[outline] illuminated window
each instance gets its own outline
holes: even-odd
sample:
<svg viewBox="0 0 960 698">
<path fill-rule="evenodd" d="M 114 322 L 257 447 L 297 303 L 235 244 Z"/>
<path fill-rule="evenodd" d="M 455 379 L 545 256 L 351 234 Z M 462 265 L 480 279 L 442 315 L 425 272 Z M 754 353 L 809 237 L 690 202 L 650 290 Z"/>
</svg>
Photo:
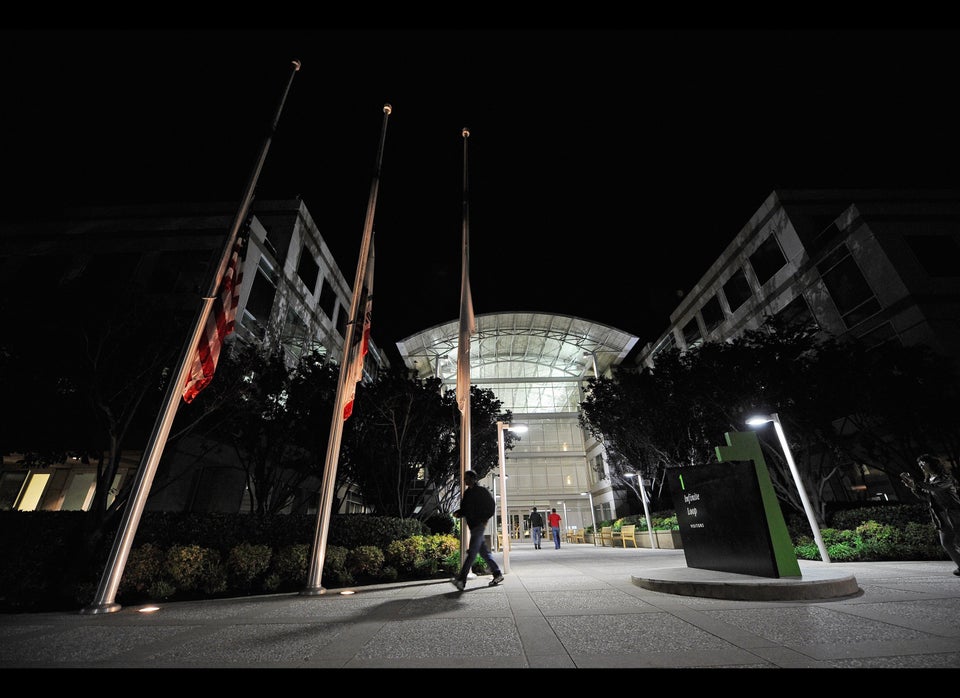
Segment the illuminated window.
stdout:
<svg viewBox="0 0 960 698">
<path fill-rule="evenodd" d="M 22 511 L 34 511 L 39 503 L 50 476 L 48 473 L 31 473 L 24 488 L 19 501 L 16 506 L 16 509 Z"/>
</svg>

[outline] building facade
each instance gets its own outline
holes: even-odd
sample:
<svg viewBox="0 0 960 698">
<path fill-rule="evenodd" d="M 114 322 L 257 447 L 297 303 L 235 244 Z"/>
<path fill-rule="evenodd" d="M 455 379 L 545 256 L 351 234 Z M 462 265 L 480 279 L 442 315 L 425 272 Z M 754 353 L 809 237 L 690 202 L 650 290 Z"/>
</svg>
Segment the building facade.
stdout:
<svg viewBox="0 0 960 698">
<path fill-rule="evenodd" d="M 174 300 L 185 316 L 197 317 L 201 294 L 207 290 L 237 212 L 229 203 L 93 208 L 76 211 L 56 222 L 5 227 L 0 245 L 0 282 L 9 301 L 28 303 L 32 289 L 57 286 L 58 280 L 68 275 L 114 273 L 121 268 L 144 278 Z M 352 297 L 351 283 L 345 278 L 305 205 L 299 199 L 255 202 L 246 226 L 249 230 L 235 331 L 227 341 L 261 342 L 279 338 L 291 363 L 305 351 L 314 350 L 340 361 Z M 208 445 L 189 438 L 163 455 L 148 505 L 151 509 L 241 511 L 247 499 L 242 473 L 223 465 Z M 5 452 L 0 484 L 0 509 L 88 509 L 95 487 L 95 466 L 72 459 L 33 471 L 17 465 L 23 454 Z M 131 450 L 123 453 L 121 470 L 110 491 L 115 493 L 134 475 L 143 453 Z M 365 367 L 365 378 L 373 378 L 389 361 L 371 340 Z M 358 498 L 348 498 L 345 511 L 361 509 Z"/>
<path fill-rule="evenodd" d="M 792 322 L 815 323 L 821 331 L 835 337 L 854 337 L 874 346 L 887 342 L 927 345 L 945 357 L 960 357 L 960 192 L 953 190 L 921 191 L 859 190 L 777 190 L 771 194 L 671 314 L 669 327 L 656 341 L 646 345 L 634 355 L 638 365 L 654 367 L 658 353 L 673 347 L 686 350 L 707 341 L 720 342 L 759 327 L 771 316 L 779 316 Z M 885 474 L 862 467 L 859 477 L 845 477 L 834 483 L 830 498 L 839 501 L 894 498 L 895 491 Z"/>
<path fill-rule="evenodd" d="M 476 315 L 477 334 L 470 340 L 470 384 L 489 390 L 512 412 L 513 423 L 528 427 L 506 456 L 507 517 L 511 535 L 529 535 L 528 518 L 533 506 L 543 513 L 555 508 L 563 520 L 563 529 L 580 529 L 592 525 L 591 504 L 597 521 L 615 518 L 621 493 L 594 467 L 599 460 L 603 472 L 603 449 L 579 427 L 579 406 L 588 377 L 607 374 L 625 359 L 637 342 L 637 337 L 615 328 L 571 316 L 540 313 L 496 313 Z M 403 361 L 412 374 L 420 378 L 439 377 L 447 390 L 455 390 L 459 323 L 454 321 L 429 328 L 396 343 Z M 490 481 L 483 483 L 499 496 L 499 489 Z"/>
</svg>

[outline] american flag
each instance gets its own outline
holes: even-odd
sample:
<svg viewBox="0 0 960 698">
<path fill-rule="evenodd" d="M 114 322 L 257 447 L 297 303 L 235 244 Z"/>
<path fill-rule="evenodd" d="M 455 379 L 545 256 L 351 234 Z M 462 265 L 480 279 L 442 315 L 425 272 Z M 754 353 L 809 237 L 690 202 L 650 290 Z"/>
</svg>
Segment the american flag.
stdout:
<svg viewBox="0 0 960 698">
<path fill-rule="evenodd" d="M 358 317 L 354 319 L 354 328 L 352 336 L 352 346 L 347 370 L 346 383 L 349 393 L 345 402 L 343 412 L 343 421 L 351 417 L 355 398 L 356 384 L 363 379 L 364 363 L 369 347 L 373 294 L 374 247 L 371 239 L 365 273 L 365 278 L 357 309 Z"/>
<path fill-rule="evenodd" d="M 240 234 L 236 241 L 229 262 L 222 279 L 193 358 L 189 376 L 183 391 L 183 400 L 189 404 L 212 381 L 224 340 L 235 330 L 235 318 L 239 302 L 242 271 L 244 236 Z"/>
</svg>

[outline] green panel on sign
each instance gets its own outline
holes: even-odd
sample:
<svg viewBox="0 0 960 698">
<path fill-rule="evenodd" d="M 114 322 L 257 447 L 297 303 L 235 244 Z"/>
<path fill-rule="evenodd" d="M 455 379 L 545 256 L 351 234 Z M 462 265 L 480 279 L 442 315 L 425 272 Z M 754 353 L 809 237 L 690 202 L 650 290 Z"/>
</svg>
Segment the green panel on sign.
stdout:
<svg viewBox="0 0 960 698">
<path fill-rule="evenodd" d="M 724 434 L 728 446 L 716 446 L 715 451 L 719 461 L 752 461 L 756 470 L 758 483 L 776 566 L 780 577 L 802 576 L 791 539 L 763 457 L 758 437 L 755 432 L 728 432 Z"/>
</svg>

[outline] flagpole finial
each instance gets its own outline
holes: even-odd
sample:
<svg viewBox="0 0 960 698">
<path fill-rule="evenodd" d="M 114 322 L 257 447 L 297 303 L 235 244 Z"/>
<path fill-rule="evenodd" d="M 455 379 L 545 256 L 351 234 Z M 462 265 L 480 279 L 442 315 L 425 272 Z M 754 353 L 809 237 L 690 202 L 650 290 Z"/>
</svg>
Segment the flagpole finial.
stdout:
<svg viewBox="0 0 960 698">
<path fill-rule="evenodd" d="M 292 62 L 295 72 L 297 72 L 300 70 L 302 63 L 298 60 L 294 59 Z"/>
<path fill-rule="evenodd" d="M 392 106 L 388 103 L 384 105 L 383 110 L 385 114 L 390 115 L 392 112 Z"/>
<path fill-rule="evenodd" d="M 470 135 L 469 129 L 465 127 L 464 127 L 462 131 L 462 136 L 467 139 Z"/>
</svg>

